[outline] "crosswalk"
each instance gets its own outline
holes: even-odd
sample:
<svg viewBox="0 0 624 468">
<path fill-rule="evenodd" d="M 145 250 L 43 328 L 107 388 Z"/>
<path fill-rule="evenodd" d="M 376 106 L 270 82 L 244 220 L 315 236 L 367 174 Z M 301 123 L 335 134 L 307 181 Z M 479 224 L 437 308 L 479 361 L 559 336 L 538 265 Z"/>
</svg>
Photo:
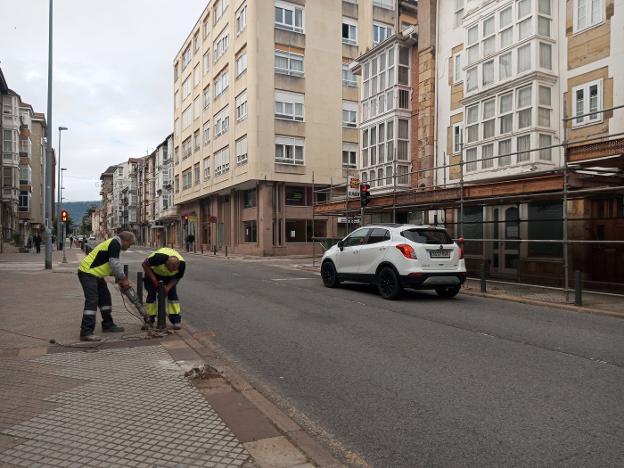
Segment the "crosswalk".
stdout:
<svg viewBox="0 0 624 468">
<path fill-rule="evenodd" d="M 39 263 L 31 262 L 0 262 L 0 271 L 11 271 L 15 272 L 24 271 L 40 271 L 45 269 L 43 262 Z"/>
</svg>

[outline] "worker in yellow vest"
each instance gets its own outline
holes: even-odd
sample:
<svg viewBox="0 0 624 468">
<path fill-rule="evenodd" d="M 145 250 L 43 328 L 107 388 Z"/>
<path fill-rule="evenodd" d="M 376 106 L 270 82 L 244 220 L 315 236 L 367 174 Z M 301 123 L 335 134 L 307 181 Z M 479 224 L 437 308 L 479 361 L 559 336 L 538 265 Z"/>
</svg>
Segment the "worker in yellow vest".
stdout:
<svg viewBox="0 0 624 468">
<path fill-rule="evenodd" d="M 96 246 L 80 263 L 78 271 L 78 277 L 83 289 L 85 299 L 80 336 L 80 341 L 98 341 L 102 339 L 93 333 L 95 328 L 97 307 L 99 307 L 102 318 L 102 332 L 122 332 L 124 328 L 116 325 L 112 318 L 111 296 L 105 280 L 107 276 L 114 276 L 120 287 L 124 289 L 130 286 L 119 259 L 121 251 L 125 251 L 135 243 L 135 236 L 132 232 L 123 231 L 116 236 L 105 241 Z"/>
<path fill-rule="evenodd" d="M 151 323 L 154 323 L 157 312 L 156 298 L 159 284 L 163 280 L 167 302 L 166 312 L 173 329 L 177 330 L 181 328 L 181 312 L 180 305 L 176 289 L 176 285 L 184 275 L 185 267 L 185 260 L 176 250 L 164 247 L 157 250 L 149 255 L 142 265 L 145 273 L 144 280 L 144 284 L 145 288 L 148 293 L 146 301 L 146 310 L 151 319 Z"/>
</svg>

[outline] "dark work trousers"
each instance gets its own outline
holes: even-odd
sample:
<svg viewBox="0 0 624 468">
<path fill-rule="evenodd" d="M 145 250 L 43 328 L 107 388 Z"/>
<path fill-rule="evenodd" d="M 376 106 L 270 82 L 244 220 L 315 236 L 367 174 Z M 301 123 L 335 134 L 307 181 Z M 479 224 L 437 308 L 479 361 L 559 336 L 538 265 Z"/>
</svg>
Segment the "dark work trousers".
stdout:
<svg viewBox="0 0 624 468">
<path fill-rule="evenodd" d="M 148 275 L 144 275 L 144 287 L 147 292 L 146 305 L 147 312 L 151 317 L 153 322 L 156 316 L 157 304 L 157 296 L 158 290 L 151 281 Z M 177 324 L 181 322 L 181 316 L 179 312 L 179 299 L 177 293 L 177 284 L 169 292 L 167 296 L 168 302 L 166 309 L 170 323 Z M 166 285 L 174 278 L 155 275 L 158 281 L 162 281 Z"/>
<path fill-rule="evenodd" d="M 79 271 L 78 277 L 84 292 L 85 301 L 81 326 L 81 336 L 93 334 L 95 328 L 97 307 L 99 307 L 102 318 L 102 328 L 107 329 L 114 325 L 111 313 L 111 296 L 104 278 L 99 278 L 93 275 Z"/>
</svg>

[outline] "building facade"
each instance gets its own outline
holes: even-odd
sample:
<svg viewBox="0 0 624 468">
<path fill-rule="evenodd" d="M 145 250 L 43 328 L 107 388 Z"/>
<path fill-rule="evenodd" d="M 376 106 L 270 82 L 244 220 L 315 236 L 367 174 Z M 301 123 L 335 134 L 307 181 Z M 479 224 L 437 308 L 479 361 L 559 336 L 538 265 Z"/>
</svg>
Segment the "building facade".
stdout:
<svg viewBox="0 0 624 468">
<path fill-rule="evenodd" d="M 173 140 L 173 134 L 169 134 L 166 139 L 157 146 L 155 157 L 155 172 L 154 217 L 155 221 L 152 226 L 152 237 L 154 246 L 169 246 L 182 244 L 181 224 L 178 209 L 174 203 L 173 166 L 173 153 L 174 149 Z"/>
<path fill-rule="evenodd" d="M 312 221 L 313 190 L 356 175 L 359 152 L 358 113 L 359 79 L 352 74 L 348 64 L 373 45 L 384 40 L 400 27 L 395 0 L 332 1 L 305 1 L 214 0 L 209 3 L 174 60 L 174 198 L 182 217 L 182 237 L 194 235 L 198 248 L 230 247 L 230 251 L 266 255 L 310 253 L 312 238 L 335 235 L 337 227 L 333 219 L 323 217 Z"/>
<path fill-rule="evenodd" d="M 110 166 L 100 175 L 101 215 L 101 221 L 99 224 L 99 230 L 93 231 L 98 239 L 105 239 L 111 237 L 114 232 L 113 201 L 113 188 L 114 184 L 113 179 L 116 166 Z"/>
</svg>

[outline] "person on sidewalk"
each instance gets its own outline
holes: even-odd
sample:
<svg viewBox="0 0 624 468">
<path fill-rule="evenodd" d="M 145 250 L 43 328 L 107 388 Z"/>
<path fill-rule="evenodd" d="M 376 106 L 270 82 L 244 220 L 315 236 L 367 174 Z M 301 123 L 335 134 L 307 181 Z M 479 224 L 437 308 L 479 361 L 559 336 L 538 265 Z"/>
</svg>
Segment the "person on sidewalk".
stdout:
<svg viewBox="0 0 624 468">
<path fill-rule="evenodd" d="M 130 285 L 128 279 L 124 273 L 123 267 L 119 260 L 120 252 L 126 250 L 135 243 L 135 236 L 132 232 L 124 231 L 96 246 L 81 262 L 78 271 L 78 277 L 83 289 L 85 301 L 80 334 L 80 341 L 100 341 L 101 337 L 94 335 L 97 308 L 99 307 L 102 318 L 102 332 L 122 332 L 124 328 L 116 325 L 112 318 L 112 305 L 111 296 L 104 277 L 113 275 L 122 289 L 127 289 Z"/>
<path fill-rule="evenodd" d="M 157 312 L 157 306 L 156 301 L 159 282 L 163 280 L 167 302 L 167 310 L 168 317 L 173 329 L 177 330 L 181 328 L 181 310 L 177 293 L 176 286 L 180 279 L 184 276 L 185 266 L 185 260 L 177 251 L 171 248 L 163 247 L 150 254 L 143 263 L 142 266 L 145 273 L 144 280 L 144 284 L 145 288 L 148 293 L 146 301 L 146 310 L 151 319 L 150 320 L 153 325 Z"/>
<path fill-rule="evenodd" d="M 38 233 L 33 236 L 33 242 L 35 249 L 36 253 L 39 254 L 41 250 L 41 244 L 42 240 Z"/>
</svg>

